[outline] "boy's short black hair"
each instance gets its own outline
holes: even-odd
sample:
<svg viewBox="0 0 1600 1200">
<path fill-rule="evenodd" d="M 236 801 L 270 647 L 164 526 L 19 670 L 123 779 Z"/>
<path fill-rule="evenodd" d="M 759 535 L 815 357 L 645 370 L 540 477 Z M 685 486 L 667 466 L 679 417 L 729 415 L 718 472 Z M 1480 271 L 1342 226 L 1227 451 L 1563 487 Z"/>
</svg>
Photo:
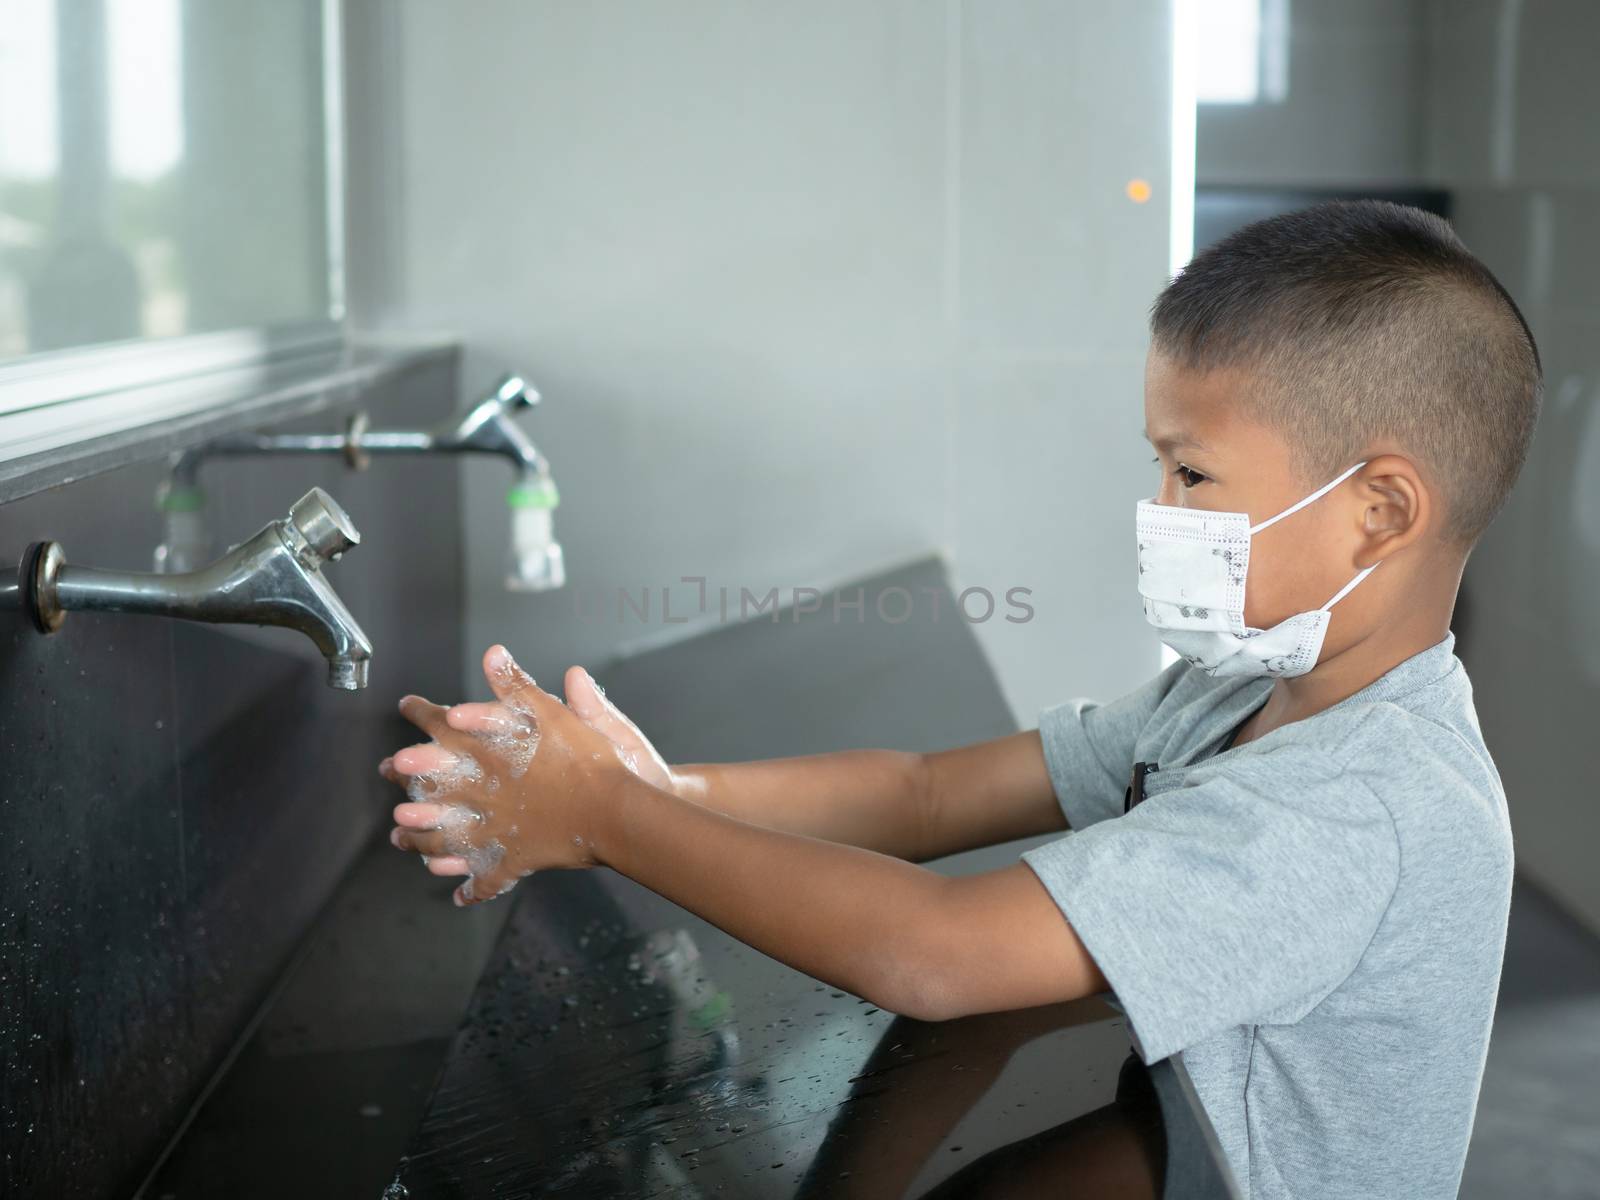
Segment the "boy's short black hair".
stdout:
<svg viewBox="0 0 1600 1200">
<path fill-rule="evenodd" d="M 1242 368 L 1257 378 L 1244 401 L 1252 416 L 1280 429 L 1294 446 L 1295 465 L 1309 483 L 1324 481 L 1365 457 L 1376 440 L 1388 437 L 1411 452 L 1444 501 L 1446 536 L 1470 547 L 1504 503 L 1525 461 L 1540 403 L 1541 367 L 1533 336 L 1512 298 L 1442 218 L 1418 209 L 1380 201 L 1330 202 L 1248 225 L 1198 254 L 1158 297 L 1151 314 L 1152 348 L 1187 369 Z"/>
</svg>

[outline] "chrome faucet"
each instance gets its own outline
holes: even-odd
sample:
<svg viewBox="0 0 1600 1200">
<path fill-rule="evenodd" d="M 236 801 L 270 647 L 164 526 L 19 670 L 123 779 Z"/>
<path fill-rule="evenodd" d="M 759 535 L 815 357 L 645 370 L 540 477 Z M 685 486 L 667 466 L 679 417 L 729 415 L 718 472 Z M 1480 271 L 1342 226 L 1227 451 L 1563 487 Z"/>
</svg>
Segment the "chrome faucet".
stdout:
<svg viewBox="0 0 1600 1200">
<path fill-rule="evenodd" d="M 276 520 L 208 566 L 184 574 L 158 575 L 69 566 L 59 542 L 38 542 L 27 547 L 15 586 L 0 588 L 0 601 L 25 611 L 41 634 L 60 629 L 69 611 L 87 611 L 147 614 L 203 622 L 287 627 L 305 633 L 327 659 L 329 686 L 350 690 L 366 687 L 372 645 L 320 570 L 359 542 L 360 535 L 340 506 L 323 490 L 315 487 L 292 506 L 286 519 Z"/>
<path fill-rule="evenodd" d="M 506 500 L 512 511 L 512 563 L 506 586 L 519 590 L 544 590 L 563 586 L 565 576 L 562 549 L 552 536 L 551 515 L 559 500 L 548 462 L 513 419 L 515 412 L 536 406 L 540 396 L 522 376 L 509 375 L 490 394 L 431 430 L 371 430 L 365 412 L 352 415 L 342 432 L 331 434 L 242 434 L 226 436 L 183 452 L 175 461 L 169 478 L 163 485 L 157 500 L 167 519 L 167 538 L 155 553 L 157 572 L 188 570 L 204 552 L 206 536 L 201 515 L 205 500 L 197 478 L 201 464 L 209 457 L 272 454 L 338 454 L 352 469 L 365 471 L 374 455 L 443 453 L 496 455 L 509 460 L 519 475 Z"/>
</svg>

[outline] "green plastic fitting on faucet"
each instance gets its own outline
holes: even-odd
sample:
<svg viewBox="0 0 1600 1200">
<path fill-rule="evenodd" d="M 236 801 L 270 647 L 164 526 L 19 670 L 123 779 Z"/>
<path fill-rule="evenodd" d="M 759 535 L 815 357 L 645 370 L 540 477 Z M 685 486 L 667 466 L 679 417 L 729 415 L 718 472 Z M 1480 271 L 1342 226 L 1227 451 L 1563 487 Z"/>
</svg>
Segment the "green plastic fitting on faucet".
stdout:
<svg viewBox="0 0 1600 1200">
<path fill-rule="evenodd" d="M 205 506 L 205 498 L 203 490 L 198 487 L 174 484 L 169 481 L 157 489 L 156 506 L 159 511 L 166 513 L 191 513 L 201 511 Z"/>
<path fill-rule="evenodd" d="M 506 500 L 509 508 L 553 509 L 559 505 L 559 496 L 554 480 L 547 476 L 516 484 L 507 493 Z"/>
<path fill-rule="evenodd" d="M 690 1014 L 693 1022 L 704 1029 L 709 1029 L 720 1023 L 732 1010 L 732 998 L 727 991 L 719 991 Z"/>
</svg>

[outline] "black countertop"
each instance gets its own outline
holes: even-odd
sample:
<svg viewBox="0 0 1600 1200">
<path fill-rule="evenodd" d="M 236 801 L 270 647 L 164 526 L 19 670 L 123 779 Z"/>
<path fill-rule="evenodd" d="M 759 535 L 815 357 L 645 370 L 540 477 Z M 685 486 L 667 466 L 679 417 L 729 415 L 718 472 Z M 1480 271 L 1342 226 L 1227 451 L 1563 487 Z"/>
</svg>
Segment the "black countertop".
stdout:
<svg viewBox="0 0 1600 1200">
<path fill-rule="evenodd" d="M 1133 1058 L 1123 1018 L 1101 999 L 931 1025 L 893 1017 L 750 950 L 682 909 L 609 872 L 545 872 L 521 884 L 506 904 L 445 913 L 447 891 L 384 847 L 369 855 L 262 1026 L 146 1192 L 149 1196 L 358 1195 L 397 1197 L 642 1196 L 1232 1196 L 1214 1137 L 1177 1060 L 1146 1069 Z M 752 621 L 640 656 L 601 674 L 609 694 L 673 760 L 736 759 L 874 745 L 923 750 L 1009 733 L 1014 726 L 970 629 L 959 620 L 880 623 L 867 618 Z M 945 859 L 938 868 L 960 873 L 1015 862 L 1020 844 Z M 870 582 L 868 586 L 946 587 L 940 567 L 930 561 Z"/>
<path fill-rule="evenodd" d="M 438 1087 L 387 1195 L 391 1197 L 519 1197 L 561 1193 L 590 1197 L 1160 1196 L 1168 1173 L 1181 1174 L 1191 1196 L 1225 1196 L 1201 1124 L 1171 1063 L 1148 1071 L 1130 1057 L 1128 1032 L 1120 1016 L 1099 999 L 932 1025 L 895 1017 L 767 959 L 624 880 L 552 872 L 537 878 L 516 906 L 452 1047 Z"/>
</svg>

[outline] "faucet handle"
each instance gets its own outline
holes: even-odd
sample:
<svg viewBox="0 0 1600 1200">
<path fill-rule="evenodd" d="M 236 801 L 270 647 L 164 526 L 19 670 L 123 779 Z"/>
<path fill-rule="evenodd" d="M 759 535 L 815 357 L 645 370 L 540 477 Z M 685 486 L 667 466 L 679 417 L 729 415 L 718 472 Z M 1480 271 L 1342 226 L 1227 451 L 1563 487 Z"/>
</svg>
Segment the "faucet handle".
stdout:
<svg viewBox="0 0 1600 1200">
<path fill-rule="evenodd" d="M 305 541 L 310 551 L 322 561 L 335 560 L 348 550 L 360 542 L 360 534 L 347 514 L 331 496 L 319 487 L 314 487 L 290 507 L 289 521 Z"/>
<path fill-rule="evenodd" d="M 538 391 L 522 376 L 515 374 L 509 374 L 496 387 L 495 398 L 503 407 L 512 410 L 535 407 L 541 399 Z"/>
</svg>

